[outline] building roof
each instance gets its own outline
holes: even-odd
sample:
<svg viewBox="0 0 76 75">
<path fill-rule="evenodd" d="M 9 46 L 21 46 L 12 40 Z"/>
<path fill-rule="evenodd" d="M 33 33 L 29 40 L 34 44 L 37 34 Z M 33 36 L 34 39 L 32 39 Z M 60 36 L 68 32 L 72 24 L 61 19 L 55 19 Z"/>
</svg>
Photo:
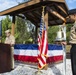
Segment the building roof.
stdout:
<svg viewBox="0 0 76 75">
<path fill-rule="evenodd" d="M 71 9 L 73 10 L 69 10 L 69 15 L 71 15 L 76 14 L 76 9 Z"/>
<path fill-rule="evenodd" d="M 57 25 L 62 24 L 64 19 L 66 19 L 66 18 L 68 15 L 68 8 L 66 4 L 65 0 L 30 0 L 30 1 L 23 3 L 9 9 L 5 10 L 1 12 L 0 11 L 0 16 L 7 15 L 14 16 L 12 15 L 19 16 L 17 15 L 22 14 L 29 20 L 34 24 L 36 25 L 36 24 L 40 23 L 40 21 L 42 10 L 42 6 L 45 6 L 49 8 L 47 11 L 48 11 L 48 17 L 49 15 L 48 20 L 49 27 L 51 25 Z M 58 17 L 59 16 L 61 17 Z"/>
</svg>

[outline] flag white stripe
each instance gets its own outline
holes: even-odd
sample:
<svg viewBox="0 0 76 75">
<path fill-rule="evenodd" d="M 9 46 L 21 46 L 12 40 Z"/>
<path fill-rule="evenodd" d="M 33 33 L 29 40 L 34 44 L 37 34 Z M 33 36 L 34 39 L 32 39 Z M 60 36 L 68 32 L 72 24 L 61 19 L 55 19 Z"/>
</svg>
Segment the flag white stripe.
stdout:
<svg viewBox="0 0 76 75">
<path fill-rule="evenodd" d="M 39 60 L 40 67 L 41 66 L 43 66 L 43 64 L 41 60 Z"/>
<path fill-rule="evenodd" d="M 46 62 L 46 58 L 42 55 L 41 57 L 43 58 L 44 62 Z"/>
<path fill-rule="evenodd" d="M 44 45 L 42 54 L 46 53 L 45 52 L 46 46 L 47 39 L 46 41 L 46 30 L 45 33 Z"/>
</svg>

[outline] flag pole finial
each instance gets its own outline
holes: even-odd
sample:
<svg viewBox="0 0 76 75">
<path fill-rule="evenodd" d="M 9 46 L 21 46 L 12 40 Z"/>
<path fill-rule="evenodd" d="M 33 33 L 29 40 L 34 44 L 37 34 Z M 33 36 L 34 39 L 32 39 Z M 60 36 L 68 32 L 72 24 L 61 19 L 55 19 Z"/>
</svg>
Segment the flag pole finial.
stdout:
<svg viewBox="0 0 76 75">
<path fill-rule="evenodd" d="M 44 10 L 46 6 L 42 6 L 42 15 L 44 15 L 44 11 L 46 10 Z"/>
<path fill-rule="evenodd" d="M 44 10 L 46 6 L 42 6 L 43 8 L 42 12 L 44 12 Z"/>
</svg>

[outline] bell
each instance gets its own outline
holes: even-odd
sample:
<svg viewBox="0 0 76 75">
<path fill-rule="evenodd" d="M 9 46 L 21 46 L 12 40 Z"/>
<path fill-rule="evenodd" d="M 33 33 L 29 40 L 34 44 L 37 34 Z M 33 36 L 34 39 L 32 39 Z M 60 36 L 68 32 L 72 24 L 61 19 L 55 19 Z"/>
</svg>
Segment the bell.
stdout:
<svg viewBox="0 0 76 75">
<path fill-rule="evenodd" d="M 62 33 L 61 29 L 57 32 L 57 36 L 55 41 L 62 41 Z"/>
</svg>

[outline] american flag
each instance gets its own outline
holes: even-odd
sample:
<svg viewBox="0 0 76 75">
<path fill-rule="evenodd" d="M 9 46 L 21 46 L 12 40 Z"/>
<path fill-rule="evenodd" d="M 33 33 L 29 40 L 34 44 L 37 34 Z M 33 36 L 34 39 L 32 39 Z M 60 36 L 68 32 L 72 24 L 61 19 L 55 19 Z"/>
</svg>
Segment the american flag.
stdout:
<svg viewBox="0 0 76 75">
<path fill-rule="evenodd" d="M 46 60 L 48 48 L 48 44 L 47 37 L 47 32 L 46 27 L 43 21 L 43 17 L 42 16 L 40 26 L 40 30 L 38 36 L 38 44 L 39 48 L 38 61 L 39 61 L 38 68 L 41 69 L 45 67 L 46 65 Z"/>
</svg>

